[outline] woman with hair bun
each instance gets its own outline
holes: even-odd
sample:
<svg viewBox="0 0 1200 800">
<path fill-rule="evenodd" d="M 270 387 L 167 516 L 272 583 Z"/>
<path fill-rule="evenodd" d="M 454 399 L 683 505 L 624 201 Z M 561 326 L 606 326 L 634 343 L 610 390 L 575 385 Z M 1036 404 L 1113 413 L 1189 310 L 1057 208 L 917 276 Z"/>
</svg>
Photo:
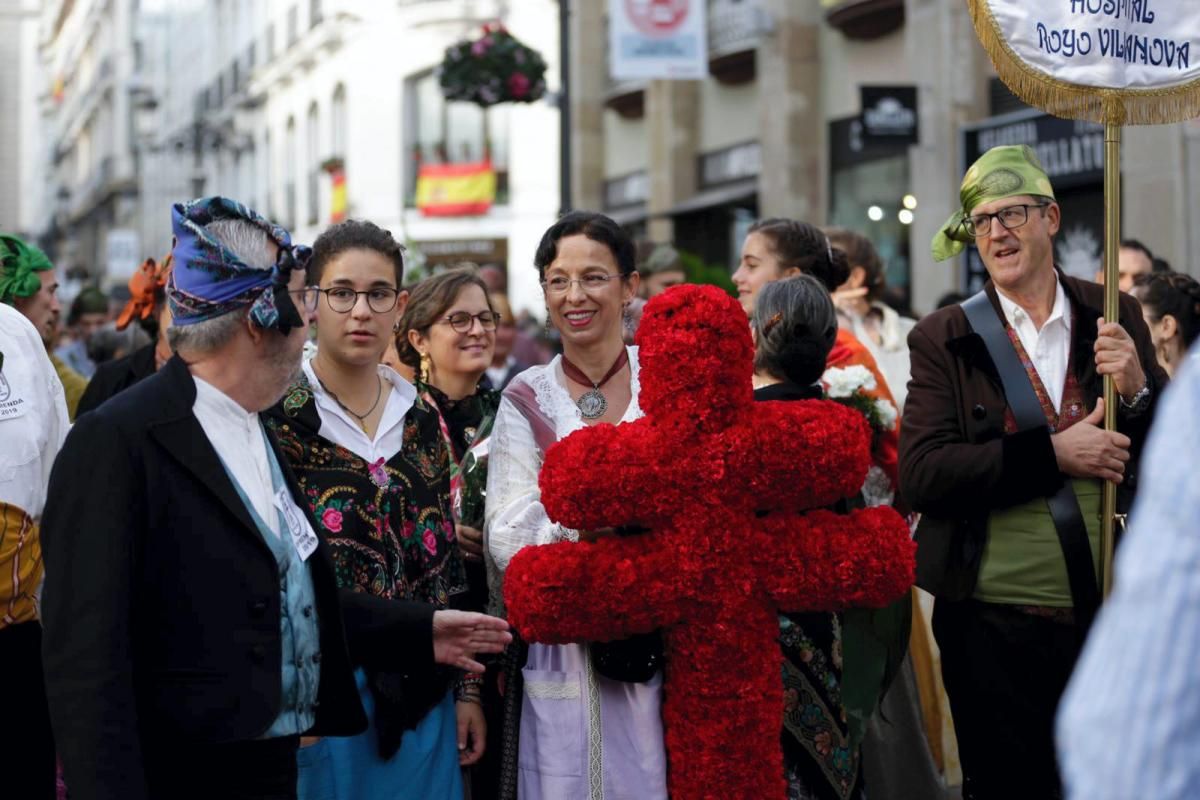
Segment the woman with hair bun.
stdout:
<svg viewBox="0 0 1200 800">
<path fill-rule="evenodd" d="M 843 704 L 842 613 L 810 612 L 779 615 L 785 697 L 782 737 L 788 800 L 847 800 L 864 797 L 859 748 L 850 735 L 847 710 Z M 822 399 L 825 394 L 820 382 L 839 324 L 829 292 L 818 280 L 805 274 L 768 283 L 759 293 L 750 325 L 755 347 L 754 398 L 758 401 Z"/>
<path fill-rule="evenodd" d="M 818 615 L 805 622 L 781 616 L 781 644 L 790 669 L 784 668 L 789 698 L 796 696 L 797 708 L 785 707 L 784 737 L 790 800 L 860 798 L 863 784 L 870 778 L 870 797 L 885 800 L 902 797 L 941 798 L 946 794 L 927 739 L 922 733 L 922 713 L 913 669 L 928 672 L 928 658 L 918 664 L 908 657 L 889 663 L 888 673 L 897 669 L 886 696 L 874 696 L 879 665 L 853 658 L 844 682 L 841 667 L 841 622 L 833 615 Z M 848 331 L 838 326 L 831 293 L 846 282 L 850 269 L 845 254 L 812 224 L 777 218 L 754 223 L 743 245 L 741 263 L 733 278 L 756 339 L 755 395 L 758 400 L 858 395 L 874 408 L 873 463 L 859 501 L 867 505 L 893 504 L 896 483 L 898 415 L 885 379 L 867 348 Z M 851 743 L 841 715 L 833 712 L 845 698 L 846 689 L 863 715 L 871 715 L 865 705 L 878 698 L 881 711 L 869 724 L 862 748 Z M 827 709 L 833 716 L 815 727 L 799 723 L 797 709 Z M 869 632 L 872 638 L 894 640 L 896 652 L 904 654 L 903 633 L 886 626 Z M 805 679 L 830 686 L 820 703 L 813 700 L 820 694 L 802 689 Z M 831 657 L 823 661 L 818 656 L 823 646 Z M 899 607 L 893 620 L 907 615 Z M 927 649 L 920 639 L 916 647 Z"/>
<path fill-rule="evenodd" d="M 830 295 L 850 277 L 850 267 L 845 253 L 834 246 L 820 229 L 808 223 L 784 218 L 767 218 L 753 223 L 743 244 L 739 266 L 732 278 L 738 292 L 738 298 L 748 316 L 753 315 L 759 292 L 771 282 L 801 274 L 813 276 Z M 875 437 L 872 454 L 876 468 L 868 480 L 873 483 L 872 495 L 881 502 L 892 503 L 897 482 L 899 414 L 886 380 L 870 351 L 851 332 L 839 328 L 826 361 L 828 378 L 841 381 L 849 373 L 835 372 L 858 366 L 869 371 L 871 379 L 862 388 L 871 399 L 885 403 L 891 408 L 890 416 L 893 420 L 889 433 Z"/>
<path fill-rule="evenodd" d="M 1180 273 L 1155 272 L 1142 275 L 1136 279 L 1131 294 L 1141 302 L 1144 319 L 1150 330 L 1158 361 L 1170 377 L 1174 378 L 1176 369 L 1186 356 L 1191 346 L 1200 335 L 1200 282 L 1188 275 Z"/>
</svg>

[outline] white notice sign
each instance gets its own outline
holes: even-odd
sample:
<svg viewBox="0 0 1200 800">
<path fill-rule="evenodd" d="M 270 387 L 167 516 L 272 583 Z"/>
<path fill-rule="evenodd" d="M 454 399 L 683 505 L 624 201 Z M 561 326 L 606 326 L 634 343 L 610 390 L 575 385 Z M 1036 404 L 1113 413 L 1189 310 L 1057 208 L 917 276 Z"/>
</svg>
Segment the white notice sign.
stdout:
<svg viewBox="0 0 1200 800">
<path fill-rule="evenodd" d="M 609 67 L 612 80 L 687 79 L 703 79 L 707 73 L 707 48 L 706 29 L 707 3 L 702 0 L 609 0 Z"/>
</svg>

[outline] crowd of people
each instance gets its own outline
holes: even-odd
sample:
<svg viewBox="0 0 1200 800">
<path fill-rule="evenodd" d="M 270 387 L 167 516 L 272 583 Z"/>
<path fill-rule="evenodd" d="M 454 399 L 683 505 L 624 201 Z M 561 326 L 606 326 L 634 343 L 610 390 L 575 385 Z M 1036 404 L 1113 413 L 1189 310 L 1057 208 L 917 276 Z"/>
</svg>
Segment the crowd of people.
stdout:
<svg viewBox="0 0 1200 800">
<path fill-rule="evenodd" d="M 635 243 L 621 226 L 597 212 L 568 212 L 544 233 L 533 260 L 545 301 L 545 328 L 523 325 L 505 296 L 503 271 L 457 267 L 405 286 L 405 250 L 388 231 L 364 219 L 332 224 L 308 247 L 237 201 L 214 196 L 174 205 L 171 254 L 138 270 L 119 315 L 95 288 L 77 294 L 60 329 L 55 265 L 31 243 L 0 235 L 0 686 L 11 687 L 0 732 L 0 773 L 15 799 L 294 798 L 301 800 L 667 798 L 669 768 L 662 712 L 666 656 L 656 633 L 614 642 L 527 642 L 505 622 L 505 573 L 524 547 L 648 534 L 636 529 L 571 530 L 553 520 L 542 503 L 538 474 L 548 449 L 581 428 L 642 418 L 636 328 L 645 303 L 690 279 L 682 254 L 669 244 Z M 754 341 L 753 399 L 767 403 L 829 399 L 861 410 L 871 431 L 870 463 L 860 490 L 838 508 L 891 506 L 906 516 L 918 543 L 916 586 L 884 616 L 850 609 L 779 615 L 780 677 L 788 691 L 778 717 L 788 800 L 1183 797 L 1200 785 L 1196 765 L 1160 756 L 1167 725 L 1113 759 L 1109 741 L 1169 700 L 1187 722 L 1187 661 L 1146 707 L 1111 690 L 1125 675 L 1108 660 L 1140 659 L 1130 640 L 1162 653 L 1167 639 L 1151 640 L 1154 586 L 1177 588 L 1167 621 L 1196 630 L 1187 566 L 1170 560 L 1200 512 L 1200 498 L 1165 467 L 1174 455 L 1194 457 L 1200 286 L 1130 239 L 1122 247 L 1120 319 L 1103 319 L 1103 287 L 1059 272 L 1052 245 L 1063 219 L 1049 179 L 1028 147 L 995 147 L 965 173 L 958 208 L 931 243 L 935 261 L 977 246 L 990 279 L 978 296 L 953 300 L 918 321 L 890 306 L 884 261 L 864 234 L 771 217 L 750 226 L 731 277 Z M 1115 481 L 1124 533 L 1114 602 L 1101 606 L 1099 529 L 1102 482 Z M 1110 375 L 1117 391 L 1117 431 L 1104 430 L 1103 380 Z M 1176 793 L 1129 790 L 1164 777 Z"/>
</svg>

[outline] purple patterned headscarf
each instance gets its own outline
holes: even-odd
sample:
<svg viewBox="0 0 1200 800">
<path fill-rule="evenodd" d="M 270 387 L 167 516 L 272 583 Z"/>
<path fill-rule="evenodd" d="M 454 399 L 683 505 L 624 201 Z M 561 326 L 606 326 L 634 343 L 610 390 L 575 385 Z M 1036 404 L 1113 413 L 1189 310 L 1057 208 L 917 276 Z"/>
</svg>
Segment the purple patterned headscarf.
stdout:
<svg viewBox="0 0 1200 800">
<path fill-rule="evenodd" d="M 207 197 L 173 205 L 172 211 L 174 264 L 166 290 L 175 326 L 185 326 L 206 321 L 250 305 L 251 320 L 261 328 L 277 328 L 284 332 L 303 323 L 287 291 L 289 276 L 294 269 L 304 269 L 311 255 L 311 248 L 292 245 L 289 233 L 240 203 L 223 197 Z M 248 266 L 203 227 L 222 219 L 241 219 L 259 228 L 279 247 L 276 263 L 269 270 Z"/>
</svg>

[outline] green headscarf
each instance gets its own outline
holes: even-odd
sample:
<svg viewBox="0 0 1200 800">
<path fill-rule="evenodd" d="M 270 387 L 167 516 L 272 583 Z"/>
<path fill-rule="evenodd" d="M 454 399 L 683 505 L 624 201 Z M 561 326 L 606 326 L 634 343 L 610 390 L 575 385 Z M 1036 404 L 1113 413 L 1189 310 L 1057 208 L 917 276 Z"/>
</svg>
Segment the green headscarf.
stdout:
<svg viewBox="0 0 1200 800">
<path fill-rule="evenodd" d="M 0 302 L 11 304 L 15 298 L 31 297 L 41 289 L 41 280 L 35 273 L 54 269 L 49 259 L 40 249 L 12 236 L 0 234 Z"/>
<path fill-rule="evenodd" d="M 963 180 L 960 191 L 961 207 L 953 213 L 932 240 L 932 252 L 934 260 L 939 262 L 960 254 L 975 239 L 968 234 L 963 224 L 965 218 L 979 205 L 1008 197 L 1031 195 L 1055 199 L 1050 181 L 1032 148 L 1027 145 L 1011 145 L 991 148 L 969 168 Z"/>
</svg>

